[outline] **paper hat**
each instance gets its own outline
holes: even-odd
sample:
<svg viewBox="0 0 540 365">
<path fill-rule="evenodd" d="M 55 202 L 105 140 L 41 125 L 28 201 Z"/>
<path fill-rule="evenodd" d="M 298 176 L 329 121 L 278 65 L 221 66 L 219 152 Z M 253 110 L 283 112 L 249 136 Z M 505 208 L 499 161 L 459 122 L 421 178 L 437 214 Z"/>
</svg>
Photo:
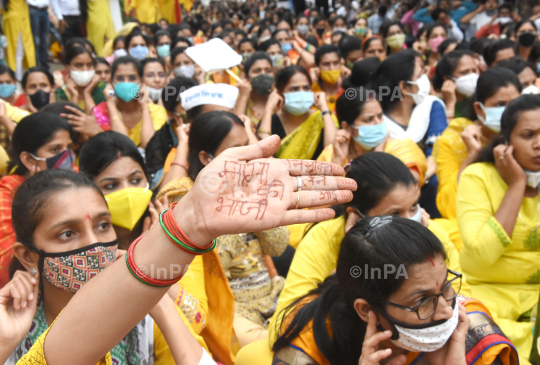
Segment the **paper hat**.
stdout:
<svg viewBox="0 0 540 365">
<path fill-rule="evenodd" d="M 202 84 L 188 89 L 180 94 L 182 106 L 186 111 L 200 105 L 218 105 L 230 109 L 234 108 L 239 93 L 239 89 L 227 84 Z"/>
</svg>

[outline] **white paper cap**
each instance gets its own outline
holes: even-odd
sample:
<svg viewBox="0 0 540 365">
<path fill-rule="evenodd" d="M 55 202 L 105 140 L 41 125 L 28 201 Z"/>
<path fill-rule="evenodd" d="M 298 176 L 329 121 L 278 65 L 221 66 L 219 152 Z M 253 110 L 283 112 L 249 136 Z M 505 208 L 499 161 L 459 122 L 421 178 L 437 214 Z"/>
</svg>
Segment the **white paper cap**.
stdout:
<svg viewBox="0 0 540 365">
<path fill-rule="evenodd" d="M 230 109 L 234 108 L 239 93 L 239 89 L 233 86 L 226 84 L 203 84 L 188 89 L 180 94 L 182 106 L 186 111 L 194 107 L 201 105 L 218 105 Z"/>
</svg>

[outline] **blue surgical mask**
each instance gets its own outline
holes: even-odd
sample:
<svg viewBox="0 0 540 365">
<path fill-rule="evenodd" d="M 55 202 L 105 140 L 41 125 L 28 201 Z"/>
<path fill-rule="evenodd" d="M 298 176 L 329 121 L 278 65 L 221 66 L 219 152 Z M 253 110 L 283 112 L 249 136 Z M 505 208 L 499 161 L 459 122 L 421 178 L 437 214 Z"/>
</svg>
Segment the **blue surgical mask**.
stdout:
<svg viewBox="0 0 540 365">
<path fill-rule="evenodd" d="M 283 95 L 285 96 L 284 107 L 289 113 L 296 116 L 301 115 L 307 113 L 310 109 L 314 102 L 314 93 L 310 91 L 300 91 L 296 92 L 292 92 L 286 93 Z"/>
<path fill-rule="evenodd" d="M 290 50 L 292 49 L 292 45 L 289 43 L 283 43 L 282 45 L 281 43 L 281 47 L 283 54 L 287 55 Z"/>
<path fill-rule="evenodd" d="M 421 223 L 422 217 L 422 213 L 420 205 L 418 203 L 417 207 L 417 211 L 413 216 L 408 219 L 410 219 L 419 223 Z"/>
<path fill-rule="evenodd" d="M 13 84 L 0 84 L 0 97 L 5 98 L 7 98 L 11 96 L 14 92 L 16 88 L 17 87 Z"/>
<path fill-rule="evenodd" d="M 525 170 L 525 171 L 527 178 L 527 183 L 526 181 L 527 186 L 529 186 L 536 189 L 540 184 L 540 171 L 535 172 L 527 170 Z"/>
<path fill-rule="evenodd" d="M 116 96 L 125 101 L 125 102 L 129 102 L 139 95 L 140 91 L 139 85 L 135 83 L 129 82 L 121 82 L 114 85 L 114 89 Z"/>
<path fill-rule="evenodd" d="M 170 54 L 170 45 L 168 44 L 163 44 L 165 45 L 158 46 L 156 50 L 159 57 L 163 59 L 167 58 Z"/>
<path fill-rule="evenodd" d="M 482 103 L 478 103 L 485 114 L 485 118 L 478 114 L 478 119 L 487 127 L 494 132 L 499 133 L 501 128 L 501 118 L 503 113 L 505 109 L 505 106 L 497 107 L 485 107 Z"/>
<path fill-rule="evenodd" d="M 193 37 L 187 37 L 189 41 L 192 46 L 194 45 L 194 41 Z"/>
<path fill-rule="evenodd" d="M 129 50 L 129 54 L 133 57 L 139 60 L 143 60 L 147 57 L 148 53 L 148 47 L 144 46 L 137 46 L 130 49 Z"/>
<path fill-rule="evenodd" d="M 388 126 L 384 120 L 382 123 L 374 125 L 364 126 L 351 126 L 358 130 L 358 136 L 353 137 L 355 142 L 367 150 L 371 150 L 383 142 L 386 137 L 388 133 Z"/>
</svg>

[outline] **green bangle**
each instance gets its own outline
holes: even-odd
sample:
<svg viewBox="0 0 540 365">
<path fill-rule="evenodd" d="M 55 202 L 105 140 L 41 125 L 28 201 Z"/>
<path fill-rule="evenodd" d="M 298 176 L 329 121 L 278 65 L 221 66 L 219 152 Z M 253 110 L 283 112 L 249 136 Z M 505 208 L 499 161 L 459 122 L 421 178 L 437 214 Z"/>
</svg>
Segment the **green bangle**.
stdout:
<svg viewBox="0 0 540 365">
<path fill-rule="evenodd" d="M 200 249 L 194 248 L 185 244 L 172 235 L 166 227 L 164 223 L 162 218 L 163 214 L 169 210 L 170 209 L 165 209 L 160 213 L 159 220 L 161 226 L 164 231 L 170 239 L 171 240 L 182 249 L 186 250 L 197 255 L 207 253 L 215 249 L 216 244 L 216 240 L 215 238 L 212 242 L 212 246 L 210 248 L 206 249 Z"/>
<path fill-rule="evenodd" d="M 128 260 L 128 256 L 129 255 L 125 254 L 125 258 L 127 267 L 131 274 L 138 280 L 142 283 L 149 286 L 156 287 L 161 287 L 162 289 L 162 286 L 158 286 L 147 282 L 143 280 L 138 276 L 134 273 L 129 264 Z"/>
</svg>

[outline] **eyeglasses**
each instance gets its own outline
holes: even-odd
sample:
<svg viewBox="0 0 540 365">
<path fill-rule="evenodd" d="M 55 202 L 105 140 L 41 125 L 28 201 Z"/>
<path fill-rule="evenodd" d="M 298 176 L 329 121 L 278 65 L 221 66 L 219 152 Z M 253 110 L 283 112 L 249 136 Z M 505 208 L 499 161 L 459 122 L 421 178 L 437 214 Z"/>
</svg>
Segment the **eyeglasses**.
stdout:
<svg viewBox="0 0 540 365">
<path fill-rule="evenodd" d="M 439 294 L 434 295 L 427 298 L 415 307 L 410 307 L 388 302 L 386 303 L 392 306 L 412 312 L 416 312 L 419 319 L 424 320 L 430 318 L 436 310 L 438 301 L 440 296 L 443 296 L 445 300 L 452 301 L 458 294 L 461 288 L 462 280 L 462 274 L 448 269 L 448 273 L 455 275 L 456 277 L 447 282 Z M 457 291 L 453 289 L 452 285 L 455 281 L 459 280 L 459 286 Z"/>
</svg>

